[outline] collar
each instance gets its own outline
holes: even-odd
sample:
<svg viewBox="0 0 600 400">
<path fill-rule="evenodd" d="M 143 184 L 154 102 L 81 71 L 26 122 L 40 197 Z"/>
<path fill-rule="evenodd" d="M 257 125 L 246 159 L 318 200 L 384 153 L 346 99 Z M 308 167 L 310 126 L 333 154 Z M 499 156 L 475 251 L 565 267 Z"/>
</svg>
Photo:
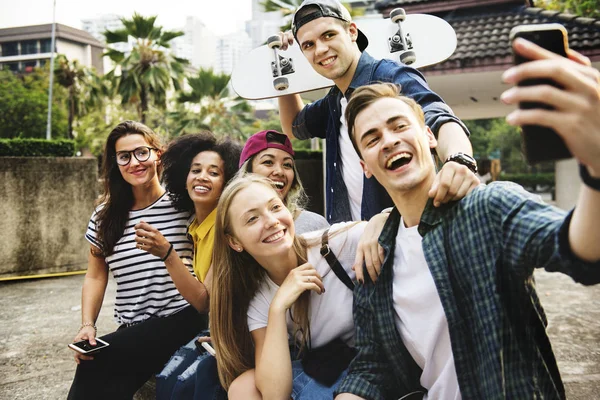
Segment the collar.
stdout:
<svg viewBox="0 0 600 400">
<path fill-rule="evenodd" d="M 214 225 L 216 220 L 216 216 L 217 208 L 215 208 L 199 225 L 197 219 L 194 219 L 189 228 L 189 233 L 192 238 L 194 243 L 203 240 Z"/>
<path fill-rule="evenodd" d="M 441 224 L 443 219 L 449 211 L 453 209 L 458 203 L 458 201 L 449 202 L 438 207 L 434 207 L 433 203 L 433 199 L 428 199 L 420 220 L 418 228 L 419 234 L 423 237 L 438 225 Z M 388 218 L 380 235 L 378 242 L 385 250 L 387 255 L 395 244 L 395 237 L 396 237 L 401 219 L 401 215 L 396 207 L 394 207 Z"/>
<path fill-rule="evenodd" d="M 370 83 L 372 79 L 373 71 L 375 67 L 376 60 L 372 57 L 365 51 L 363 51 L 359 59 L 357 67 L 352 80 L 347 91 L 344 96 L 348 98 L 353 91 L 359 87 L 364 86 Z M 330 94 L 334 95 L 338 98 L 341 98 L 341 91 L 335 85 L 331 90 Z"/>
</svg>

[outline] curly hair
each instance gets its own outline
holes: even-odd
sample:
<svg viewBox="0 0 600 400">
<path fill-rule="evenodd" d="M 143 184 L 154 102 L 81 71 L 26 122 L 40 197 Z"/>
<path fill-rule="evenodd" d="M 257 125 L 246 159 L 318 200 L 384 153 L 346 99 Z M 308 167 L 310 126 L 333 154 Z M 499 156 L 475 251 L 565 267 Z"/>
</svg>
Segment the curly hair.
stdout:
<svg viewBox="0 0 600 400">
<path fill-rule="evenodd" d="M 175 207 L 181 211 L 194 211 L 194 206 L 193 202 L 189 196 L 186 185 L 187 177 L 194 157 L 200 153 L 206 151 L 214 151 L 220 156 L 224 164 L 224 187 L 237 171 L 237 165 L 241 152 L 242 146 L 229 138 L 225 138 L 218 142 L 214 135 L 209 131 L 193 134 L 188 134 L 177 138 L 170 143 L 162 156 L 163 169 L 163 182 L 168 192 L 170 192 Z"/>
</svg>

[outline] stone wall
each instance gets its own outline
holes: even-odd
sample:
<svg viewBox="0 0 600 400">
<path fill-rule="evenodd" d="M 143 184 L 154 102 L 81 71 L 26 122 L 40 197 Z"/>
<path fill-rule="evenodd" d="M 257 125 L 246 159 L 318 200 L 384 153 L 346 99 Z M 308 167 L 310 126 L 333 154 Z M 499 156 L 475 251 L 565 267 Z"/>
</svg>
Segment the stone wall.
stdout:
<svg viewBox="0 0 600 400">
<path fill-rule="evenodd" d="M 93 158 L 0 157 L 0 278 L 82 270 L 86 268 L 89 249 L 84 235 L 97 195 L 97 161 Z"/>
</svg>

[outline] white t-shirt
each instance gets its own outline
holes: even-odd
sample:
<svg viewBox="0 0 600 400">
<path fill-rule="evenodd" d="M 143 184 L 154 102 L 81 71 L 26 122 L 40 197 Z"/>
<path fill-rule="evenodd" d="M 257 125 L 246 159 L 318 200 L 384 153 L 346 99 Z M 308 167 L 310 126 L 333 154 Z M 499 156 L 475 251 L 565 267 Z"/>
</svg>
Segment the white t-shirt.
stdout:
<svg viewBox="0 0 600 400">
<path fill-rule="evenodd" d="M 312 348 L 320 347 L 339 337 L 350 346 L 354 346 L 354 327 L 352 311 L 353 294 L 334 273 L 325 259 L 320 253 L 322 231 L 309 233 L 302 235 L 308 240 L 309 244 L 315 240 L 319 243 L 308 248 L 307 252 L 308 260 L 322 277 L 322 281 L 326 291 L 320 295 L 315 292 L 311 291 L 309 312 Z M 331 226 L 329 244 L 331 249 L 351 279 L 355 278 L 354 272 L 351 268 L 354 261 L 357 245 L 366 223 L 356 224 L 348 229 L 344 228 L 354 223 L 342 223 Z M 250 303 L 247 316 L 249 331 L 267 327 L 269 307 L 279 287 L 267 276 Z M 293 334 L 293 325 L 288 311 L 286 314 L 288 334 Z M 339 233 L 332 237 L 335 231 L 342 229 Z"/>
<path fill-rule="evenodd" d="M 418 226 L 406 228 L 402 218 L 396 239 L 394 258 L 393 300 L 396 317 L 395 322 L 404 344 L 415 361 L 423 371 L 420 381 L 421 385 L 428 390 L 428 395 L 423 399 L 461 399 L 451 346 L 447 321 L 433 278 L 427 264 L 422 248 L 422 238 L 417 230 Z"/>
<path fill-rule="evenodd" d="M 340 135 L 340 151 L 342 166 L 342 176 L 347 189 L 352 217 L 354 221 L 361 221 L 361 211 L 364 180 L 363 172 L 358 155 L 353 146 L 349 136 L 347 123 L 345 117 L 345 112 L 348 102 L 344 96 L 341 100 Z"/>
<path fill-rule="evenodd" d="M 136 247 L 134 226 L 142 220 L 150 224 L 160 231 L 173 245 L 174 249 L 192 274 L 193 243 L 187 236 L 187 229 L 190 213 L 176 210 L 168 193 L 164 193 L 156 202 L 141 210 L 130 211 L 123 235 L 116 243 L 113 253 L 104 259 L 117 283 L 117 290 L 114 309 L 114 316 L 117 324 L 140 322 L 152 317 L 165 317 L 175 313 L 189 305 L 176 288 L 163 262 L 158 257 Z M 97 239 L 97 213 L 102 206 L 101 204 L 92 214 L 85 237 L 93 245 L 102 249 L 102 245 Z"/>
</svg>

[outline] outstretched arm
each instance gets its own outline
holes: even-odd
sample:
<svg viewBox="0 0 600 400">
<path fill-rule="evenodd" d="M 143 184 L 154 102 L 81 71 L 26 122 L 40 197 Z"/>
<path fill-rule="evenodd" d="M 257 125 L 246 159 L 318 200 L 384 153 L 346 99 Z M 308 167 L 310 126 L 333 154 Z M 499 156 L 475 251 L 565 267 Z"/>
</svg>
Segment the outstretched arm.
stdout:
<svg viewBox="0 0 600 400">
<path fill-rule="evenodd" d="M 590 60 L 574 51 L 569 51 L 569 58 L 563 58 L 523 39 L 517 39 L 514 43 L 514 49 L 526 58 L 534 61 L 525 63 L 507 70 L 503 77 L 506 82 L 515 84 L 524 79 L 539 78 L 551 79 L 563 87 L 559 88 L 546 85 L 525 87 L 514 87 L 503 93 L 502 100 L 508 104 L 515 104 L 519 102 L 541 102 L 554 106 L 554 110 L 535 109 L 527 110 L 517 109 L 506 118 L 511 125 L 537 124 L 554 129 L 562 137 L 572 154 L 587 170 L 590 176 L 600 182 L 600 73 L 590 65 Z M 600 261 L 600 191 L 583 184 L 571 221 L 568 234 L 569 242 L 573 254 L 585 261 L 593 262 Z"/>
</svg>

